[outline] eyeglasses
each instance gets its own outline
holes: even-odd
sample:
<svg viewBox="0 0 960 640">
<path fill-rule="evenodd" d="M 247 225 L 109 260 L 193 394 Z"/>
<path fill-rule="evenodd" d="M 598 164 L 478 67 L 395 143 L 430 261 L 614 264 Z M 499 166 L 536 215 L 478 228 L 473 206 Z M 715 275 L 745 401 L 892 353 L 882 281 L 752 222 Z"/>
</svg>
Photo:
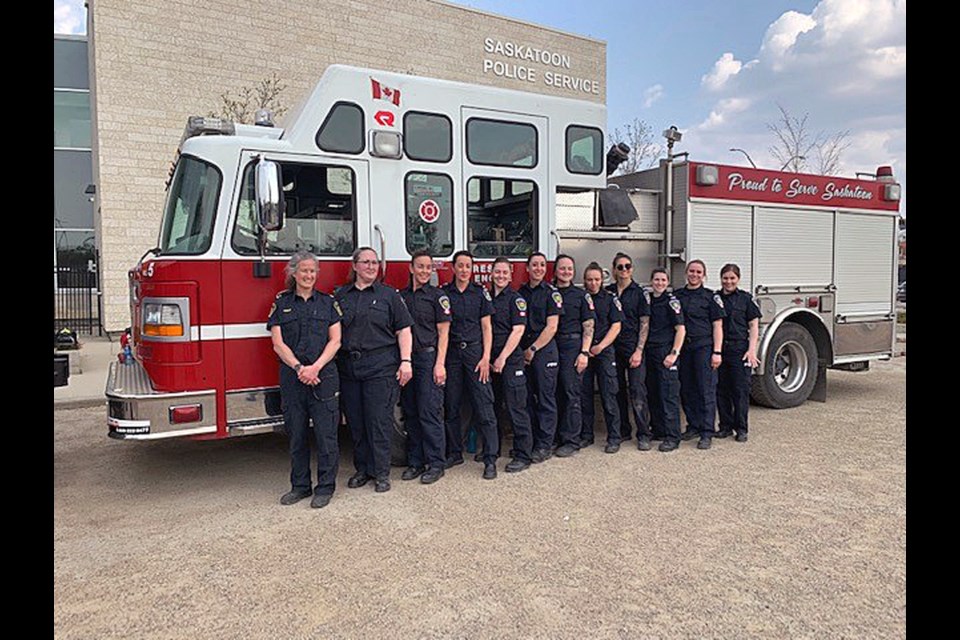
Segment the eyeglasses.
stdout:
<svg viewBox="0 0 960 640">
<path fill-rule="evenodd" d="M 616 270 L 620 271 L 624 271 L 631 270 L 632 268 L 632 264 L 630 263 L 622 263 L 615 266 Z"/>
<path fill-rule="evenodd" d="M 373 266 L 378 264 L 380 262 L 377 260 L 359 260 L 354 263 L 364 266 Z"/>
</svg>

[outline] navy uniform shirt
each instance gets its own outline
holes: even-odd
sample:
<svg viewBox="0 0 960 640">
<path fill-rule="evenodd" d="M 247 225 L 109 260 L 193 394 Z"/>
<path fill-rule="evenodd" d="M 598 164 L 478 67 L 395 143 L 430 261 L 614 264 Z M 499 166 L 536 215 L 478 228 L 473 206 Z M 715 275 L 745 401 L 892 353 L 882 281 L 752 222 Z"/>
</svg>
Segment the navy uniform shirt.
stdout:
<svg viewBox="0 0 960 640">
<path fill-rule="evenodd" d="M 749 324 L 752 320 L 760 318 L 762 314 L 753 297 L 748 293 L 739 288 L 728 294 L 722 291 L 720 293 L 726 315 L 723 321 L 723 341 L 724 345 L 730 344 L 745 343 L 749 341 Z"/>
<path fill-rule="evenodd" d="M 449 298 L 452 309 L 452 319 L 450 331 L 450 344 L 461 343 L 482 343 L 481 319 L 493 314 L 493 307 L 492 300 L 488 291 L 480 285 L 471 281 L 462 292 L 457 288 L 455 280 L 443 286 L 442 290 Z"/>
<path fill-rule="evenodd" d="M 712 340 L 712 325 L 713 321 L 722 319 L 726 316 L 720 295 L 705 287 L 701 286 L 694 289 L 685 287 L 674 291 L 674 296 L 681 301 L 687 334 L 686 339 L 689 343 L 700 344 Z"/>
<path fill-rule="evenodd" d="M 402 329 L 413 325 L 412 317 L 396 289 L 377 281 L 363 289 L 357 289 L 353 283 L 347 284 L 336 291 L 334 297 L 341 310 L 343 326 L 342 333 L 342 350 L 349 352 L 366 352 L 398 344 L 396 333 Z"/>
<path fill-rule="evenodd" d="M 650 295 L 636 281 L 632 281 L 622 292 L 618 294 L 616 281 L 607 286 L 606 290 L 618 296 L 622 308 L 623 318 L 621 330 L 615 342 L 615 346 L 619 352 L 632 352 L 637 348 L 641 318 L 650 316 Z"/>
<path fill-rule="evenodd" d="M 327 344 L 329 327 L 340 322 L 341 318 L 332 296 L 314 290 L 309 298 L 304 299 L 291 290 L 278 293 L 270 312 L 267 324 L 268 331 L 274 326 L 280 326 L 283 341 L 302 364 L 309 365 L 317 360 Z"/>
<path fill-rule="evenodd" d="M 558 325 L 558 335 L 582 334 L 583 327 L 582 323 L 588 320 L 596 320 L 596 315 L 592 298 L 588 292 L 574 285 L 558 288 L 563 300 L 563 312 Z"/>
<path fill-rule="evenodd" d="M 522 285 L 519 290 L 519 294 L 525 299 L 529 308 L 527 327 L 521 342 L 521 348 L 525 349 L 535 342 L 546 325 L 547 318 L 551 316 L 563 315 L 563 298 L 559 291 L 545 281 L 541 281 L 536 287 L 531 287 L 529 283 Z"/>
<path fill-rule="evenodd" d="M 592 294 L 596 315 L 595 331 L 592 344 L 595 345 L 602 341 L 614 323 L 621 323 L 621 331 L 623 319 L 622 305 L 616 294 L 604 289 L 600 289 L 596 294 Z"/>
<path fill-rule="evenodd" d="M 438 344 L 438 335 L 437 324 L 451 321 L 452 314 L 450 298 L 440 288 L 427 284 L 413 291 L 412 284 L 400 292 L 402 298 L 414 320 L 413 331 L 414 342 L 412 347 L 415 353 L 431 347 L 436 348 Z"/>
<path fill-rule="evenodd" d="M 508 286 L 493 297 L 493 306 L 494 310 L 492 322 L 493 330 L 493 345 L 491 357 L 496 358 L 502 350 L 515 326 L 520 325 L 526 327 L 528 310 L 526 301 L 519 293 Z M 516 348 L 510 358 L 517 356 L 522 352 Z"/>
<path fill-rule="evenodd" d="M 673 294 L 665 292 L 658 297 L 654 294 L 650 294 L 650 323 L 647 344 L 652 345 L 673 345 L 676 326 L 685 324 L 685 317 L 681 303 Z"/>
</svg>

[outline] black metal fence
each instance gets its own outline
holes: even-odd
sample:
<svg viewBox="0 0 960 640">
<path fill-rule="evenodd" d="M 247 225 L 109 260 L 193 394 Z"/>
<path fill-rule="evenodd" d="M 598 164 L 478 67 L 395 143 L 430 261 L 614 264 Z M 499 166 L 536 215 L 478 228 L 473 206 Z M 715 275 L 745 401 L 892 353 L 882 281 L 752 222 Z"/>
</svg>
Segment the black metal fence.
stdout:
<svg viewBox="0 0 960 640">
<path fill-rule="evenodd" d="M 55 299 L 54 322 L 54 333 L 66 327 L 79 333 L 102 336 L 103 332 L 100 309 L 100 299 L 99 276 L 96 262 L 91 260 L 85 265 L 56 266 L 54 272 L 54 291 Z"/>
</svg>

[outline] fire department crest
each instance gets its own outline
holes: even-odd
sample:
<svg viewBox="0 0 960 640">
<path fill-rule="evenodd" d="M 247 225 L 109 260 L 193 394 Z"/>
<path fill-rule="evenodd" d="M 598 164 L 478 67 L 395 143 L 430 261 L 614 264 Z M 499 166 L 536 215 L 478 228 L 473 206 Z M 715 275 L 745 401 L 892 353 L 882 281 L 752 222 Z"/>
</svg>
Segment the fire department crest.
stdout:
<svg viewBox="0 0 960 640">
<path fill-rule="evenodd" d="M 589 293 L 585 293 L 585 299 L 590 310 L 594 310 L 594 305 L 593 300 L 590 294 Z"/>
<path fill-rule="evenodd" d="M 622 312 L 622 305 L 618 297 L 614 295 L 613 300 L 613 302 L 617 310 Z"/>
<path fill-rule="evenodd" d="M 643 290 L 643 294 L 646 302 L 649 305 L 651 301 L 650 294 L 647 290 Z"/>
<path fill-rule="evenodd" d="M 482 288 L 483 293 L 487 301 L 488 301 L 492 302 L 492 300 L 489 290 L 485 288 Z"/>
<path fill-rule="evenodd" d="M 724 305 L 722 299 L 720 295 L 715 293 L 713 296 L 713 299 L 720 308 L 723 309 Z"/>
<path fill-rule="evenodd" d="M 557 291 L 552 292 L 552 298 L 558 308 L 561 308 L 563 302 L 562 295 Z"/>
<path fill-rule="evenodd" d="M 526 301 L 522 298 L 518 297 L 515 302 L 517 309 L 521 312 L 525 312 L 527 309 L 527 305 Z"/>
<path fill-rule="evenodd" d="M 268 317 L 272 317 L 276 310 L 276 303 L 273 303 L 271 306 L 268 316 Z"/>
<path fill-rule="evenodd" d="M 338 316 L 342 318 L 343 314 L 339 304 L 335 299 L 333 302 L 333 306 Z"/>
<path fill-rule="evenodd" d="M 449 297 L 443 294 L 438 300 L 441 307 L 446 315 L 450 315 L 451 311 L 451 303 Z"/>
<path fill-rule="evenodd" d="M 675 314 L 679 315 L 681 311 L 681 305 L 679 301 L 675 298 L 671 296 L 669 302 L 669 306 L 674 310 Z"/>
</svg>

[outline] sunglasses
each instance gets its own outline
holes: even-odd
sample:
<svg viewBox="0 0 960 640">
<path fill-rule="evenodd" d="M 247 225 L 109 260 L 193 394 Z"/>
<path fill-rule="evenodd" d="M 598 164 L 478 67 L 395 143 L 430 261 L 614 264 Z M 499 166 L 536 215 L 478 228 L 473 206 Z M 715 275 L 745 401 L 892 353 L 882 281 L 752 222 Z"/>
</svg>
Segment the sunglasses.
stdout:
<svg viewBox="0 0 960 640">
<path fill-rule="evenodd" d="M 632 264 L 630 263 L 622 263 L 615 266 L 616 270 L 620 271 L 624 271 L 631 270 L 632 268 Z"/>
</svg>

